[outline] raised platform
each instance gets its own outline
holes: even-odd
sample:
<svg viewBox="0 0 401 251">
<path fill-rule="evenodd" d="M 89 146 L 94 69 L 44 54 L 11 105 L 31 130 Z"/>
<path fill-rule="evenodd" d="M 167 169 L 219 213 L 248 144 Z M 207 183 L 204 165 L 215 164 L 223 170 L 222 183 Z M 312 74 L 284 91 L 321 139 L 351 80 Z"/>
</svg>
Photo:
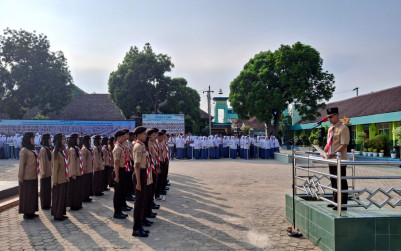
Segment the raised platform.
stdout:
<svg viewBox="0 0 401 251">
<path fill-rule="evenodd" d="M 18 188 L 18 181 L 0 181 L 0 200 L 17 195 L 19 193 Z"/>
<path fill-rule="evenodd" d="M 360 208 L 348 208 L 348 211 L 343 211 L 341 217 L 337 216 L 337 212 L 327 207 L 327 203 L 323 201 L 307 201 L 297 196 L 295 197 L 296 226 L 304 236 L 323 250 L 342 250 L 340 251 L 350 250 L 354 251 L 359 250 L 401 250 L 401 214 L 395 211 L 382 208 L 373 207 L 368 209 Z M 292 195 L 286 194 L 286 220 L 291 224 L 293 223 L 292 202 Z"/>
</svg>

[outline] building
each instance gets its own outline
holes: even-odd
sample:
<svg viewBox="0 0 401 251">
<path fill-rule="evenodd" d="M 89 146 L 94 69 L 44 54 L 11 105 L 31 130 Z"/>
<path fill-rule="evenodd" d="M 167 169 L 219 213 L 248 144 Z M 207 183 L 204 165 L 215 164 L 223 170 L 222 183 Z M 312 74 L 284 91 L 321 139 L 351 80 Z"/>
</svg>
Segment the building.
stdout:
<svg viewBox="0 0 401 251">
<path fill-rule="evenodd" d="M 228 97 L 214 97 L 213 99 L 215 106 L 215 112 L 214 121 L 212 124 L 212 133 L 215 134 L 231 134 L 232 130 L 231 126 L 232 124 L 232 120 L 234 119 L 238 119 L 238 115 L 230 108 L 228 106 Z"/>
<path fill-rule="evenodd" d="M 340 101 L 328 103 L 325 108 L 334 107 L 339 107 L 340 118 L 348 117 L 351 131 L 351 137 L 354 141 L 358 132 L 366 132 L 366 139 L 371 139 L 377 135 L 387 135 L 395 146 L 395 141 L 394 128 L 401 126 L 401 85 L 395 87 L 363 95 Z M 316 117 L 315 121 L 299 121 L 292 126 L 290 130 L 305 130 L 313 128 L 317 121 L 321 121 L 326 115 L 325 109 L 320 109 L 321 116 Z M 331 126 L 328 122 L 325 122 L 323 125 Z"/>
</svg>

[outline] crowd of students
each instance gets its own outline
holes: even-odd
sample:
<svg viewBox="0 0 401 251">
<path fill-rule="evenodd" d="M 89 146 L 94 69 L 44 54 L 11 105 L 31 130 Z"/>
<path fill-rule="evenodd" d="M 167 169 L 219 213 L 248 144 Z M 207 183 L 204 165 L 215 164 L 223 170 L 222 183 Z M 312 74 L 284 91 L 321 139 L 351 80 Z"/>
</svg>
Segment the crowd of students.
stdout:
<svg viewBox="0 0 401 251">
<path fill-rule="evenodd" d="M 129 216 L 125 212 L 130 211 L 134 208 L 128 205 L 126 201 L 135 201 L 133 236 L 148 237 L 149 231 L 142 226 L 151 226 L 152 222 L 148 218 L 156 218 L 157 214 L 151 210 L 161 208 L 154 202 L 164 200 L 170 185 L 167 179 L 170 154 L 168 144 L 168 136 L 164 130 L 160 131 L 156 128 L 137 127 L 132 133 L 127 129 L 118 131 L 111 137 L 92 136 L 73 134 L 66 136 L 60 133 L 54 135 L 46 134 L 41 135 L 39 141 L 41 148 L 37 144 L 37 135 L 31 132 L 25 133 L 21 140 L 21 149 L 19 153 L 19 170 L 18 174 L 19 186 L 19 213 L 24 214 L 24 219 L 33 219 L 39 216 L 35 212 L 39 209 L 38 194 L 38 181 L 40 177 L 40 203 L 43 210 L 51 210 L 51 214 L 57 222 L 67 220 L 66 212 L 67 206 L 72 210 L 81 210 L 84 202 L 89 204 L 92 200 L 91 196 L 102 196 L 110 187 L 114 187 L 114 195 L 113 199 L 114 213 L 113 217 L 119 219 L 125 219 Z"/>
<path fill-rule="evenodd" d="M 234 159 L 238 157 L 242 159 L 250 159 L 254 158 L 269 159 L 274 159 L 274 152 L 279 152 L 280 143 L 275 136 L 238 136 L 240 137 L 232 136 L 221 136 L 217 135 L 208 137 L 204 136 L 192 136 L 190 133 L 185 136 L 181 135 L 173 136 L 168 140 L 171 154 L 171 159 L 177 158 L 178 159 L 211 159 L 230 158 Z"/>
</svg>

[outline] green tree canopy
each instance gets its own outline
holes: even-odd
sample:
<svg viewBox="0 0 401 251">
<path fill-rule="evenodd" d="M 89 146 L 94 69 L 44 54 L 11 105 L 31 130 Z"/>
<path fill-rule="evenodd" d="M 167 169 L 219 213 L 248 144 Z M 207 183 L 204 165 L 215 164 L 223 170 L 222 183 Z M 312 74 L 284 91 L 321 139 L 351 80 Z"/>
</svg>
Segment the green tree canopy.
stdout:
<svg viewBox="0 0 401 251">
<path fill-rule="evenodd" d="M 11 118 L 22 118 L 28 108 L 38 107 L 45 116 L 48 112 L 59 111 L 67 104 L 71 101 L 72 97 L 71 89 L 72 79 L 67 63 L 66 59 L 61 51 L 53 52 L 50 51 L 50 44 L 46 36 L 42 34 L 31 33 L 23 30 L 13 30 L 6 28 L 2 36 L 0 36 L 0 112 L 8 113 Z"/>
<path fill-rule="evenodd" d="M 160 103 L 166 100 L 169 90 L 169 85 L 170 79 L 163 74 L 170 72 L 173 66 L 170 57 L 164 54 L 156 54 L 152 49 L 149 43 L 146 43 L 142 51 L 135 47 L 131 47 L 127 53 L 122 63 L 118 65 L 117 71 L 111 72 L 108 83 L 110 96 L 116 105 L 120 108 L 127 119 L 134 115 L 140 116 L 145 113 L 158 113 Z"/>
<path fill-rule="evenodd" d="M 334 84 L 334 78 L 333 74 L 323 71 L 322 66 L 323 62 L 318 51 L 310 46 L 298 42 L 293 45 L 281 45 L 279 49 L 273 52 L 271 51 L 261 52 L 257 54 L 245 65 L 243 69 L 230 85 L 230 91 L 229 100 L 235 112 L 237 112 L 240 118 L 246 119 L 255 115 L 258 120 L 266 122 L 268 134 L 271 130 L 271 122 L 274 121 L 274 129 L 273 134 L 278 136 L 278 128 L 280 119 L 283 112 L 287 108 L 289 104 L 293 104 L 303 118 L 304 119 L 312 119 L 314 116 L 319 115 L 317 110 L 325 105 L 324 100 L 330 99 L 335 89 Z"/>
<path fill-rule="evenodd" d="M 160 111 L 164 113 L 176 114 L 178 113 L 185 114 L 185 126 L 191 126 L 197 123 L 200 119 L 200 113 L 201 115 L 200 106 L 200 95 L 196 90 L 191 88 L 187 86 L 187 81 L 183 78 L 172 78 L 169 83 L 169 91 L 165 102 L 160 105 Z"/>
</svg>

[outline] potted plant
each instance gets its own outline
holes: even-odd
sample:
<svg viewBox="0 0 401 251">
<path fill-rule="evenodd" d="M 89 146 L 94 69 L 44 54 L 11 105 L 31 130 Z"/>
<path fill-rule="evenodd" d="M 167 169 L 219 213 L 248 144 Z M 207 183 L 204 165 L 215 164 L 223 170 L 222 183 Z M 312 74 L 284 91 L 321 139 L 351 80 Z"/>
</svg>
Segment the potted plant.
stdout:
<svg viewBox="0 0 401 251">
<path fill-rule="evenodd" d="M 368 152 L 367 148 L 364 148 L 363 151 L 363 156 L 368 156 Z"/>
<path fill-rule="evenodd" d="M 373 149 L 372 148 L 368 148 L 368 155 L 370 158 L 373 154 L 372 151 Z"/>
<path fill-rule="evenodd" d="M 378 157 L 378 154 L 377 149 L 373 149 L 373 157 Z"/>
<path fill-rule="evenodd" d="M 391 158 L 395 159 L 396 158 L 396 154 L 395 149 L 392 149 L 391 152 Z"/>
<path fill-rule="evenodd" d="M 380 158 L 384 157 L 384 150 L 382 150 L 384 149 L 380 150 L 379 157 L 382 157 Z"/>
</svg>

